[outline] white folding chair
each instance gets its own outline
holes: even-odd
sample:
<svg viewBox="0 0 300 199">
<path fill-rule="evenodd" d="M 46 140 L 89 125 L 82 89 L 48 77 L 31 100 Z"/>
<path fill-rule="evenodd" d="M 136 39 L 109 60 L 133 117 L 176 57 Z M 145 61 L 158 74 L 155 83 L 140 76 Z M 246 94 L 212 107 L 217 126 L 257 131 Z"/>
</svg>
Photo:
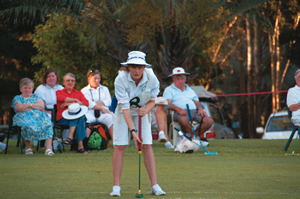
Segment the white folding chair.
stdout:
<svg viewBox="0 0 300 199">
<path fill-rule="evenodd" d="M 181 128 L 178 122 L 174 121 L 173 117 L 175 112 L 176 111 L 170 110 L 170 112 L 172 120 L 172 127 L 173 128 L 169 128 L 169 137 L 170 139 L 172 134 L 173 136 L 173 146 L 176 147 L 176 146 L 179 141 L 180 137 L 178 137 L 178 131 L 174 128 L 178 128 L 177 129 L 181 130 Z M 198 127 L 199 123 L 195 121 L 193 121 L 195 131 L 197 127 Z M 169 126 L 171 127 L 171 125 Z M 185 131 L 184 133 L 186 133 Z"/>
</svg>

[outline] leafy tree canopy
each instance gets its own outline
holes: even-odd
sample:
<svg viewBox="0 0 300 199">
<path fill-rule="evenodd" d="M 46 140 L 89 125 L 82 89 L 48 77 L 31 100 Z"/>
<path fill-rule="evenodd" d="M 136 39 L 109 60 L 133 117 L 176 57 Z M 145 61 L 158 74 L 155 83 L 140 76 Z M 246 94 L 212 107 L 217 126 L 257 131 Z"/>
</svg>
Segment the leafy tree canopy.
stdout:
<svg viewBox="0 0 300 199">
<path fill-rule="evenodd" d="M 99 57 L 103 57 L 101 50 L 99 52 L 95 51 L 90 40 L 91 33 L 87 31 L 86 24 L 74 19 L 70 16 L 62 15 L 56 15 L 53 19 L 46 22 L 45 25 L 40 25 L 36 26 L 33 38 L 34 47 L 38 48 L 38 54 L 32 57 L 33 64 L 42 63 L 43 67 L 40 71 L 35 73 L 35 81 L 40 84 L 42 81 L 42 77 L 47 67 L 48 68 L 55 68 L 62 78 L 64 74 L 70 72 L 75 74 L 77 81 L 76 88 L 80 89 L 87 84 L 86 75 L 89 70 L 96 68 L 102 72 L 102 77 L 105 81 L 110 76 L 104 71 L 108 71 L 108 66 L 102 66 L 102 59 Z M 102 83 L 107 84 L 102 79 Z M 107 55 L 106 58 L 110 59 Z"/>
</svg>

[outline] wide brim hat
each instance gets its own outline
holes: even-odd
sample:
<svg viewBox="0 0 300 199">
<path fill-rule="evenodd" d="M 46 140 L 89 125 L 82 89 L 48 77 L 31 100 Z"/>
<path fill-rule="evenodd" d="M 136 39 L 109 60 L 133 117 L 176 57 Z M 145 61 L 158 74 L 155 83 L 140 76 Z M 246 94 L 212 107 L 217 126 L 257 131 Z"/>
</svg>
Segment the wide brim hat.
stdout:
<svg viewBox="0 0 300 199">
<path fill-rule="evenodd" d="M 127 62 L 120 63 L 122 64 L 120 65 L 127 67 L 128 64 L 141 65 L 145 65 L 147 69 L 148 68 L 152 67 L 152 65 L 148 64 L 145 59 L 146 55 L 146 54 L 140 51 L 132 51 L 128 53 L 128 57 Z"/>
<path fill-rule="evenodd" d="M 186 73 L 184 69 L 180 67 L 177 67 L 172 70 L 172 74 L 171 74 L 167 77 L 171 77 L 175 75 L 190 75 L 190 73 Z"/>
<path fill-rule="evenodd" d="M 64 111 L 63 112 L 62 114 L 63 118 L 68 119 L 66 120 L 71 120 L 79 118 L 86 114 L 88 110 L 88 107 L 83 105 L 81 107 L 78 103 L 74 103 L 70 105 L 69 105 L 68 109 Z"/>
</svg>

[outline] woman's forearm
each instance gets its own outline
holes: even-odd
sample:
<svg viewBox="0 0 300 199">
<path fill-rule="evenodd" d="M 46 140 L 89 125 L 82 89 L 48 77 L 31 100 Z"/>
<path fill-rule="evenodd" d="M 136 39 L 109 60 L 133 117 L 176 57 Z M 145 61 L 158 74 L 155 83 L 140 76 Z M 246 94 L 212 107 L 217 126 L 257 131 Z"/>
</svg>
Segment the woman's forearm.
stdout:
<svg viewBox="0 0 300 199">
<path fill-rule="evenodd" d="M 23 112 L 31 109 L 30 106 L 30 104 L 25 104 L 17 103 L 14 108 L 15 110 L 19 112 Z"/>
<path fill-rule="evenodd" d="M 75 98 L 71 98 L 67 97 L 65 100 L 65 102 L 78 102 L 79 100 Z"/>
<path fill-rule="evenodd" d="M 151 100 L 146 104 L 145 109 L 146 115 L 148 113 L 154 108 L 155 104 L 155 100 Z"/>
<path fill-rule="evenodd" d="M 102 106 L 96 104 L 93 108 L 95 110 L 99 110 L 103 112 L 104 113 L 109 113 L 109 111 L 105 108 Z"/>
<path fill-rule="evenodd" d="M 46 108 L 42 105 L 40 104 L 31 104 L 31 107 L 29 108 L 43 111 L 46 110 L 43 108 Z"/>
<path fill-rule="evenodd" d="M 130 130 L 133 129 L 135 129 L 135 127 L 132 116 L 130 110 L 131 109 L 124 109 L 123 112 L 124 117 L 127 124 Z"/>
</svg>

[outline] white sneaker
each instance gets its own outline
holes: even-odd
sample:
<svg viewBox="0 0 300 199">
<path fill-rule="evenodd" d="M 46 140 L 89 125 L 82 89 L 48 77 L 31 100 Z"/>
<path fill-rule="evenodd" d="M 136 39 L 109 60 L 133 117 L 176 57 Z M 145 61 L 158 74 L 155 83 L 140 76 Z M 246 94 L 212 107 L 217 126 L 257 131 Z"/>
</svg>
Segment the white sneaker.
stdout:
<svg viewBox="0 0 300 199">
<path fill-rule="evenodd" d="M 121 191 L 121 187 L 119 186 L 113 186 L 112 191 L 110 194 L 110 196 L 116 196 L 114 197 L 121 196 L 120 191 Z"/>
<path fill-rule="evenodd" d="M 5 150 L 6 148 L 6 144 L 0 142 L 0 152 Z"/>
<path fill-rule="evenodd" d="M 174 147 L 169 140 L 168 142 L 164 142 L 166 143 L 164 144 L 165 148 L 171 149 L 175 148 Z"/>
<path fill-rule="evenodd" d="M 158 141 L 161 142 L 166 142 L 167 140 L 163 131 L 160 131 L 159 134 Z"/>
<path fill-rule="evenodd" d="M 157 183 L 156 185 L 154 185 L 151 189 L 151 194 L 154 195 L 158 196 L 165 195 L 166 195 L 166 191 L 165 193 Z"/>
</svg>

